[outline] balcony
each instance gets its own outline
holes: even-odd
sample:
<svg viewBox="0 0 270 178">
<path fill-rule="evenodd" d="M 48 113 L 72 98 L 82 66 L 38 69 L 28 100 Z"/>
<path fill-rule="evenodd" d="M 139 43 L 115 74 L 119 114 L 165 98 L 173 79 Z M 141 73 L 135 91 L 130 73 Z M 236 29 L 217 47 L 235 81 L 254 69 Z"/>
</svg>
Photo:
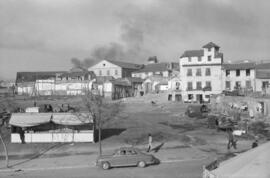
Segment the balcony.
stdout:
<svg viewBox="0 0 270 178">
<path fill-rule="evenodd" d="M 205 86 L 203 89 L 203 91 L 212 91 L 212 87 L 210 86 Z"/>
</svg>

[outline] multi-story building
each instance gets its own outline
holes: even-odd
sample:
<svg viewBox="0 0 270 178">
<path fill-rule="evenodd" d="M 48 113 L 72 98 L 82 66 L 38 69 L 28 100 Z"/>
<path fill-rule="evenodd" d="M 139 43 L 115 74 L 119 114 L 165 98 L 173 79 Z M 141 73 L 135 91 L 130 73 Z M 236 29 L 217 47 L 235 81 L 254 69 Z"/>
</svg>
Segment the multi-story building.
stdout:
<svg viewBox="0 0 270 178">
<path fill-rule="evenodd" d="M 115 79 L 120 78 L 131 77 L 131 73 L 137 70 L 141 69 L 142 65 L 138 65 L 138 64 L 124 62 L 120 61 L 103 60 L 92 66 L 87 70 L 92 71 L 97 75 L 95 76 L 111 76 L 115 78 Z"/>
<path fill-rule="evenodd" d="M 218 51 L 220 47 L 212 42 L 210 42 L 202 47 L 202 50 L 189 50 L 184 52 L 179 61 L 180 67 L 180 76 L 182 83 L 182 97 L 184 100 L 197 101 L 205 101 L 209 100 L 211 94 L 218 94 L 222 92 L 222 74 L 221 69 L 223 62 L 223 54 Z"/>
<path fill-rule="evenodd" d="M 254 62 L 244 61 L 243 62 L 231 63 L 224 63 L 222 66 L 222 70 L 223 86 L 222 84 L 223 90 L 224 90 L 233 91 L 231 90 L 242 89 L 248 90 L 250 91 L 254 91 L 255 89 L 255 68 L 256 64 Z"/>
</svg>

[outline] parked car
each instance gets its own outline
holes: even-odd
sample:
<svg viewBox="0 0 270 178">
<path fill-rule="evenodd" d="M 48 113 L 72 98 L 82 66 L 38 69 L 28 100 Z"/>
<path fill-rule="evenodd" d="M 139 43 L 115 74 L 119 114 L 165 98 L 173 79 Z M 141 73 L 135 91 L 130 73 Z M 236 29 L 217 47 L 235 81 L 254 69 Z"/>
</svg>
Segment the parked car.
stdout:
<svg viewBox="0 0 270 178">
<path fill-rule="evenodd" d="M 226 96 L 245 96 L 243 92 L 240 90 L 234 90 L 230 91 L 226 90 L 223 90 L 222 93 Z"/>
<path fill-rule="evenodd" d="M 147 166 L 148 165 L 158 164 L 159 162 L 159 160 L 152 155 L 143 153 L 138 149 L 133 147 L 123 147 L 116 150 L 115 150 L 114 154 L 110 155 L 102 155 L 97 158 L 96 165 L 101 167 L 106 170 L 113 167 L 136 166 L 143 168 Z"/>
</svg>

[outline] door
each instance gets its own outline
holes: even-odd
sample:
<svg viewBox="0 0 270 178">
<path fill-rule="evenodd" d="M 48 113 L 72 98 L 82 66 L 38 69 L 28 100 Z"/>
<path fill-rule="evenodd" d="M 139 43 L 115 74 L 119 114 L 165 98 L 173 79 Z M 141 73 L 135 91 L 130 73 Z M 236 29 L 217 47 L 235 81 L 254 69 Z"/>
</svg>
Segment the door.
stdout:
<svg viewBox="0 0 270 178">
<path fill-rule="evenodd" d="M 138 161 L 138 153 L 134 150 L 127 150 L 127 155 L 128 165 L 137 165 Z"/>
<path fill-rule="evenodd" d="M 110 162 L 112 166 L 126 166 L 128 161 L 127 158 L 126 151 L 124 150 L 119 150 L 118 152 L 114 154 L 111 161 Z"/>
<path fill-rule="evenodd" d="M 196 101 L 200 102 L 201 104 L 203 100 L 203 98 L 202 94 L 197 94 L 196 97 Z"/>
</svg>

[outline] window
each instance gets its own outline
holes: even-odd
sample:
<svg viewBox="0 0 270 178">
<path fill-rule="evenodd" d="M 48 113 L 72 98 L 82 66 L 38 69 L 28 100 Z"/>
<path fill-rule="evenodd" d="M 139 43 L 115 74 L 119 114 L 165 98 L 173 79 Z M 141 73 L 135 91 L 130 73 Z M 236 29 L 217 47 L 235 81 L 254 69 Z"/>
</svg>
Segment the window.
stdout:
<svg viewBox="0 0 270 178">
<path fill-rule="evenodd" d="M 187 90 L 189 90 L 189 91 L 193 89 L 192 82 L 188 82 L 187 85 Z"/>
<path fill-rule="evenodd" d="M 191 62 L 191 57 L 188 57 L 188 62 Z"/>
<path fill-rule="evenodd" d="M 234 90 L 235 89 L 241 89 L 241 82 L 240 81 L 236 81 L 235 84 Z"/>
<path fill-rule="evenodd" d="M 193 98 L 193 94 L 188 94 L 188 100 L 192 100 Z"/>
<path fill-rule="evenodd" d="M 201 62 L 202 61 L 202 57 L 200 55 L 198 58 L 198 62 Z"/>
<path fill-rule="evenodd" d="M 192 69 L 188 69 L 187 72 L 187 76 L 192 76 Z"/>
<path fill-rule="evenodd" d="M 102 76 L 102 70 L 99 70 L 99 76 Z"/>
<path fill-rule="evenodd" d="M 210 81 L 206 81 L 206 82 L 204 90 L 207 91 L 211 91 L 212 89 L 211 82 Z"/>
<path fill-rule="evenodd" d="M 250 76 L 250 69 L 246 69 L 246 76 Z"/>
<path fill-rule="evenodd" d="M 105 62 L 103 65 L 104 66 L 106 66 Z"/>
<path fill-rule="evenodd" d="M 229 76 L 230 74 L 230 70 L 226 70 L 226 76 Z"/>
<path fill-rule="evenodd" d="M 115 70 L 115 75 L 118 75 L 118 70 Z"/>
<path fill-rule="evenodd" d="M 201 82 L 196 82 L 196 88 L 197 90 L 201 90 L 202 88 Z"/>
<path fill-rule="evenodd" d="M 209 53 L 211 50 L 211 48 L 208 48 Z"/>
<path fill-rule="evenodd" d="M 208 56 L 208 61 L 211 61 L 211 56 Z"/>
<path fill-rule="evenodd" d="M 267 81 L 263 81 L 262 84 L 262 89 L 265 89 L 269 87 L 269 82 Z"/>
<path fill-rule="evenodd" d="M 199 67 L 196 71 L 196 76 L 201 76 L 201 69 Z"/>
<path fill-rule="evenodd" d="M 110 76 L 110 70 L 107 70 L 107 76 Z"/>
<path fill-rule="evenodd" d="M 246 82 L 246 88 L 251 88 L 251 82 L 252 81 L 248 80 Z"/>
<path fill-rule="evenodd" d="M 207 76 L 211 76 L 211 69 L 210 68 L 206 68 L 205 75 Z"/>
<path fill-rule="evenodd" d="M 225 86 L 227 90 L 230 90 L 231 88 L 231 82 L 230 81 L 226 81 Z"/>
<path fill-rule="evenodd" d="M 236 71 L 236 76 L 240 76 L 240 70 L 238 68 Z"/>
</svg>

